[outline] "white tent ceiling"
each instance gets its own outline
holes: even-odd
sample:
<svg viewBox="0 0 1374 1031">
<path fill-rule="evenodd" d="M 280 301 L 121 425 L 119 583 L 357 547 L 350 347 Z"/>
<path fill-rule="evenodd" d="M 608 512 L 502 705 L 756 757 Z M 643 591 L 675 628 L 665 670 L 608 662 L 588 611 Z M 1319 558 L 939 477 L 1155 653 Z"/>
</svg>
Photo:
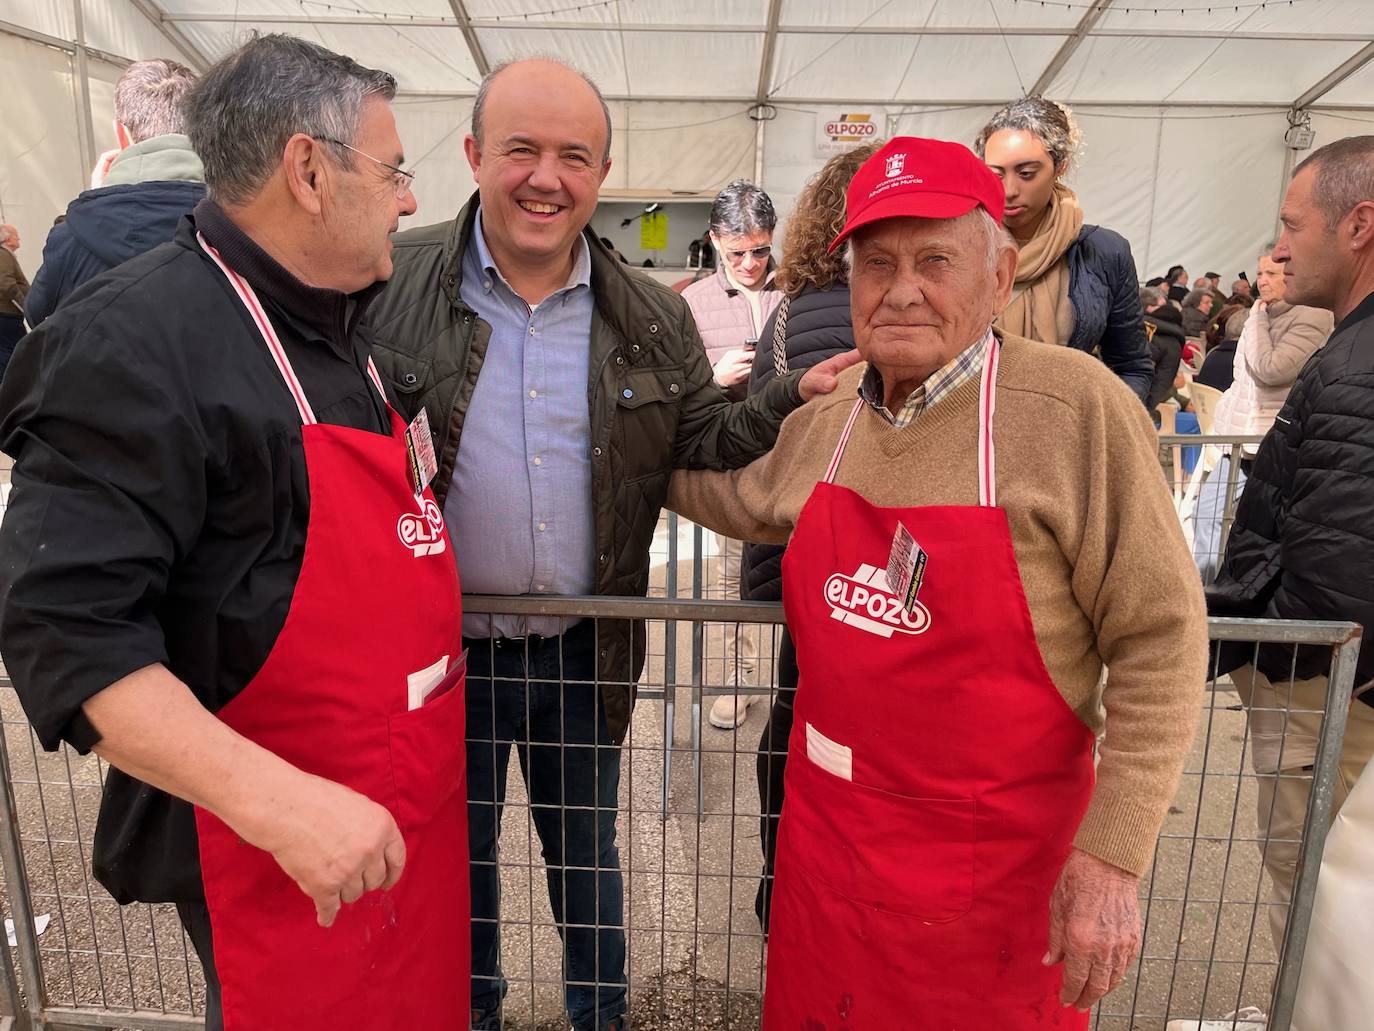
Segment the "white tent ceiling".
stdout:
<svg viewBox="0 0 1374 1031">
<path fill-rule="evenodd" d="M 1253 266 L 1254 251 L 1272 231 L 1277 201 L 1293 158 L 1283 143 L 1290 108 L 1310 113 L 1319 144 L 1374 124 L 1374 2 L 1370 0 L 1174 0 L 903 0 L 0 0 L 0 43 L 11 91 L 0 148 L 0 204 L 33 238 L 81 185 L 92 154 L 107 146 L 111 83 L 127 59 L 173 55 L 203 69 L 253 30 L 297 33 L 396 75 L 402 91 L 396 106 L 403 139 L 418 168 L 421 221 L 448 217 L 472 187 L 460 145 L 478 80 L 496 62 L 537 52 L 557 54 L 588 72 L 612 102 L 616 146 L 606 196 L 646 198 L 712 192 L 737 175 L 760 179 L 785 213 L 802 182 L 824 162 L 815 145 L 817 113 L 832 105 L 863 106 L 890 132 L 936 135 L 969 142 L 992 109 L 1025 91 L 1039 91 L 1076 107 L 1087 147 L 1074 180 L 1090 220 L 1112 226 L 1130 238 L 1143 276 L 1174 262 L 1233 270 Z M 85 65 L 93 116 L 86 122 L 81 69 Z"/>
</svg>

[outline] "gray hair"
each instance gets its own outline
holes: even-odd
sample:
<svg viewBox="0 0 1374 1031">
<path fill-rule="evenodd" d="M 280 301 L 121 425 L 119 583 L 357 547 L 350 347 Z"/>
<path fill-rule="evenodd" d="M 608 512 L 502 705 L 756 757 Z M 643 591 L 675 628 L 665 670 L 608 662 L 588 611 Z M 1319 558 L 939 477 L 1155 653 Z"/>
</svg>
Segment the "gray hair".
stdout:
<svg viewBox="0 0 1374 1031">
<path fill-rule="evenodd" d="M 987 246 L 986 251 L 988 269 L 995 268 L 1000 253 L 1007 249 L 1017 250 L 1017 245 L 1005 227 L 980 205 L 972 211 L 957 217 L 954 221 L 977 217 L 979 225 L 983 228 Z M 852 276 L 854 256 L 854 235 L 850 234 L 845 243 L 844 260 L 846 268 Z"/>
<path fill-rule="evenodd" d="M 1315 167 L 1316 179 L 1313 191 L 1314 204 L 1322 212 L 1328 232 L 1335 230 L 1342 218 L 1362 201 L 1374 201 L 1374 136 L 1366 135 L 1344 138 L 1319 148 L 1295 168 L 1294 177 L 1310 166 Z"/>
<path fill-rule="evenodd" d="M 492 82 L 500 73 L 517 64 L 529 62 L 540 62 L 554 65 L 573 73 L 589 86 L 595 95 L 603 113 L 606 131 L 605 151 L 603 157 L 603 162 L 609 159 L 611 151 L 612 121 L 608 105 L 596 83 L 584 72 L 560 58 L 543 54 L 507 60 L 496 65 L 484 76 L 479 85 L 471 115 L 472 135 L 480 147 L 483 143 L 483 116 Z"/>
<path fill-rule="evenodd" d="M 729 236 L 745 236 L 758 231 L 774 232 L 778 220 L 771 198 L 762 188 L 744 179 L 737 179 L 729 184 L 717 194 L 710 211 L 709 220 L 710 232 L 718 238 Z"/>
<path fill-rule="evenodd" d="M 1159 288 L 1151 286 L 1144 286 L 1139 288 L 1139 298 L 1143 309 L 1150 309 L 1163 303 L 1165 299 L 1165 294 Z"/>
<path fill-rule="evenodd" d="M 976 138 L 975 149 L 980 158 L 984 157 L 986 143 L 994 133 L 1005 130 L 1018 130 L 1032 133 L 1043 145 L 1057 168 L 1067 169 L 1080 149 L 1082 133 L 1069 107 L 1038 95 L 1031 95 L 1009 103 L 993 115 Z"/>
<path fill-rule="evenodd" d="M 1200 308 L 1201 302 L 1204 297 L 1211 297 L 1208 289 L 1196 288 L 1188 292 L 1181 304 L 1182 309 L 1196 308 Z"/>
<path fill-rule="evenodd" d="M 1224 339 L 1238 339 L 1242 333 L 1244 325 L 1250 314 L 1250 309 L 1243 307 L 1241 309 L 1232 313 L 1228 318 L 1224 328 Z"/>
<path fill-rule="evenodd" d="M 253 199 L 281 163 L 286 142 L 300 132 L 326 144 L 344 169 L 353 169 L 353 154 L 328 140 L 351 144 L 357 136 L 365 102 L 373 98 L 393 99 L 397 85 L 390 74 L 361 66 L 349 58 L 302 39 L 282 34 L 258 35 L 217 64 L 194 86 L 186 102 L 186 130 L 194 149 L 203 161 L 208 194 L 215 201 L 240 204 Z"/>
<path fill-rule="evenodd" d="M 171 59 L 155 59 L 131 63 L 120 76 L 115 85 L 114 102 L 114 117 L 127 128 L 132 142 L 138 143 L 157 136 L 183 132 L 185 123 L 184 112 L 185 99 L 196 81 L 195 72 Z"/>
</svg>

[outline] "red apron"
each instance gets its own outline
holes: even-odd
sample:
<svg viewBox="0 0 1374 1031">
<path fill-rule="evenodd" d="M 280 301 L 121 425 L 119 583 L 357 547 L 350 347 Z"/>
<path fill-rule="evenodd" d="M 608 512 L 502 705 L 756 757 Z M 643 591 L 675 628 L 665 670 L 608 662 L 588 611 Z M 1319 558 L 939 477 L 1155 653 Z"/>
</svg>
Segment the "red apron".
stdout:
<svg viewBox="0 0 1374 1031">
<path fill-rule="evenodd" d="M 253 318 L 300 412 L 311 498 L 305 555 L 285 624 L 260 672 L 218 715 L 230 727 L 303 770 L 346 785 L 389 809 L 406 840 L 406 864 L 400 880 L 390 892 L 372 891 L 341 910 L 331 928 L 318 927 L 313 903 L 266 852 L 249 845 L 212 814 L 196 809 L 201 862 L 226 1031 L 327 1031 L 365 1027 L 370 1031 L 467 1028 L 469 1013 L 469 912 L 464 745 L 465 717 L 459 582 L 440 511 L 427 489 L 418 500 L 411 487 L 403 420 L 391 411 L 392 436 L 319 423 L 253 290 L 202 240 Z M 430 700 L 412 710 L 410 698 L 423 694 Z M 382 392 L 374 366 L 368 374 Z"/>
<path fill-rule="evenodd" d="M 988 344 L 980 395 L 979 506 L 880 508 L 833 481 L 856 418 L 874 418 L 856 403 L 823 482 L 817 484 L 799 518 L 785 557 L 784 602 L 801 669 L 779 835 L 763 1024 L 767 1031 L 1013 1031 L 1036 1028 L 1087 1029 L 1088 1017 L 1058 1003 L 1061 968 L 1045 968 L 1049 900 L 1094 785 L 1093 735 L 1064 702 L 1045 669 L 1032 629 L 1005 512 L 995 506 L 992 423 L 998 344 Z M 899 520 L 929 557 L 916 606 L 910 613 L 888 589 L 885 574 Z"/>
</svg>

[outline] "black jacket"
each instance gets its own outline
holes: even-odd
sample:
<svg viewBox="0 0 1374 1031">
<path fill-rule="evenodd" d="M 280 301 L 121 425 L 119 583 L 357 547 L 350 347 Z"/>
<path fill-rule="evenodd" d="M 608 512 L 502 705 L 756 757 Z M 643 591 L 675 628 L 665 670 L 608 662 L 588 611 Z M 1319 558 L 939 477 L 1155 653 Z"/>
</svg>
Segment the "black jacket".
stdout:
<svg viewBox="0 0 1374 1031">
<path fill-rule="evenodd" d="M 1151 385 L 1145 400 L 1147 409 L 1152 412 L 1159 403 L 1171 393 L 1181 360 L 1182 350 L 1186 340 L 1182 327 L 1171 321 L 1157 319 L 1155 312 L 1144 315 L 1145 322 L 1155 328 L 1149 342 L 1153 366 L 1153 375 Z"/>
<path fill-rule="evenodd" d="M 1336 327 L 1328 342 L 1308 360 L 1259 450 L 1239 505 L 1218 580 L 1206 591 L 1210 614 L 1292 619 L 1347 620 L 1374 627 L 1374 401 L 1374 297 L 1372 293 Z M 1290 646 L 1266 645 L 1259 647 L 1257 668 L 1272 679 L 1309 678 L 1328 672 L 1331 652 L 1321 647 L 1300 647 L 1295 660 Z M 1253 659 L 1253 645 L 1222 648 L 1218 673 L 1226 673 Z M 1374 648 L 1365 647 L 1358 658 L 1356 688 L 1374 679 Z M 1362 697 L 1374 706 L 1374 691 Z"/>
<path fill-rule="evenodd" d="M 789 302 L 785 334 L 785 349 L 788 371 L 803 370 L 837 354 L 853 349 L 854 345 L 848 284 L 839 283 L 823 290 L 807 288 Z M 745 543 L 740 580 L 741 596 L 746 600 L 779 602 L 782 598 L 782 559 L 786 547 Z M 749 394 L 757 393 L 777 376 L 772 344 L 778 316 L 776 312 L 764 325 L 748 388 Z"/>
<path fill-rule="evenodd" d="M 1085 225 L 1066 253 L 1070 275 L 1068 295 L 1075 314 L 1075 324 L 1068 346 L 1098 355 L 1105 364 L 1143 399 L 1149 391 L 1153 373 L 1153 364 L 1147 342 L 1135 266 L 1128 242 L 1117 233 L 1099 226 Z"/>
<path fill-rule="evenodd" d="M 1207 352 L 1202 366 L 1195 378 L 1196 382 L 1224 392 L 1230 388 L 1234 381 L 1234 364 L 1238 340 L 1232 339 L 1223 341 Z"/>
<path fill-rule="evenodd" d="M 1181 311 L 1170 304 L 1166 303 L 1161 306 L 1150 313 L 1151 317 L 1160 322 L 1167 322 L 1177 326 L 1182 330 L 1183 325 Z"/>
<path fill-rule="evenodd" d="M 197 228 L 256 289 L 321 423 L 389 434 L 389 414 L 365 372 L 371 342 L 357 322 L 380 284 L 350 296 L 300 283 L 208 201 L 183 223 L 174 240 L 99 277 L 21 343 L 0 389 L 0 447 L 15 459 L 13 495 L 0 534 L 0 644 L 15 690 L 45 749 L 65 741 L 85 752 L 99 739 L 81 704 L 111 684 L 152 663 L 164 663 L 212 713 L 230 702 L 258 673 L 284 627 L 305 553 L 311 497 L 299 415 L 250 317 L 195 236 Z M 118 901 L 194 901 L 202 896 L 195 825 L 191 806 L 111 768 L 106 776 L 92 854 L 96 876 Z"/>
<path fill-rule="evenodd" d="M 53 227 L 43 248 L 43 263 L 33 283 L 25 305 L 25 316 L 33 329 L 50 316 L 78 287 L 97 275 L 173 239 L 179 221 L 205 197 L 206 187 L 200 182 L 170 180 L 111 186 L 85 191 L 68 205 L 66 221 Z"/>
</svg>

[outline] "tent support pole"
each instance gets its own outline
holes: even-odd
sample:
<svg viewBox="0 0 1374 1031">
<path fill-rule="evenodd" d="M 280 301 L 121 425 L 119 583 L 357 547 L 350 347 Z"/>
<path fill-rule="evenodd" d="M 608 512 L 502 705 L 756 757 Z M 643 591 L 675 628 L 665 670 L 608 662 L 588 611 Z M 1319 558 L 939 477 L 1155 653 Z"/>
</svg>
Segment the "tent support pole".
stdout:
<svg viewBox="0 0 1374 1031">
<path fill-rule="evenodd" d="M 1101 18 L 1114 0 L 1095 0 L 1084 14 L 1070 36 L 1063 43 L 1049 64 L 1037 79 L 1029 92 L 1033 95 L 1040 95 L 1048 88 Z"/>
<path fill-rule="evenodd" d="M 75 71 L 78 89 L 78 138 L 81 160 L 84 166 L 83 183 L 88 179 L 95 164 L 97 153 L 95 142 L 89 80 L 88 57 L 85 44 L 83 0 L 73 0 L 75 36 Z"/>
<path fill-rule="evenodd" d="M 131 4 L 153 25 L 155 29 L 175 47 L 198 74 L 203 74 L 213 62 L 175 25 L 170 23 L 165 12 L 156 0 L 130 0 Z"/>
<path fill-rule="evenodd" d="M 462 0 L 449 0 L 449 6 L 458 24 L 480 76 L 484 78 L 489 74 L 491 66 L 478 37 L 472 25 L 471 19 Z"/>
<path fill-rule="evenodd" d="M 756 123 L 755 153 L 753 182 L 761 186 L 763 181 L 764 160 L 765 127 L 766 119 L 759 119 Z"/>
<path fill-rule="evenodd" d="M 1273 239 L 1277 240 L 1283 229 L 1282 222 L 1277 213 L 1281 205 L 1289 183 L 1292 177 L 1294 168 L 1297 162 L 1297 152 L 1285 144 L 1285 155 L 1283 169 L 1280 181 L 1277 201 L 1274 209 L 1276 213 L 1275 218 Z"/>
</svg>

